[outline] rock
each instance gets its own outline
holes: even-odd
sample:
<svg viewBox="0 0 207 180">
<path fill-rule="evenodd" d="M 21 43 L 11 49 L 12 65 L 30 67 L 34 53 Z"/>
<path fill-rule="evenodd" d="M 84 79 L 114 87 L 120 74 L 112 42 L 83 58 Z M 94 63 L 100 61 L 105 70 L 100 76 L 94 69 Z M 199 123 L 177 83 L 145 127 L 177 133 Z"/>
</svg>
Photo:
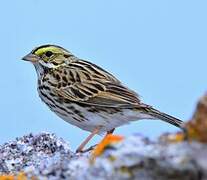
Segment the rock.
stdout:
<svg viewBox="0 0 207 180">
<path fill-rule="evenodd" d="M 160 140 L 153 142 L 148 139 L 138 135 L 131 136 L 118 143 L 106 147 L 103 153 L 92 162 L 90 153 L 78 154 L 71 152 L 69 145 L 62 139 L 57 137 L 53 134 L 45 133 L 41 133 L 36 135 L 30 134 L 17 139 L 0 146 L 0 174 L 7 174 L 11 173 L 16 174 L 23 172 L 29 177 L 35 176 L 39 179 L 50 179 L 54 180 L 65 179 L 78 179 L 95 180 L 116 179 L 128 179 L 151 180 L 157 179 L 162 180 L 166 179 L 175 180 L 195 180 L 199 179 L 203 180 L 207 179 L 207 144 L 196 142 L 184 142 L 172 143 Z"/>
</svg>

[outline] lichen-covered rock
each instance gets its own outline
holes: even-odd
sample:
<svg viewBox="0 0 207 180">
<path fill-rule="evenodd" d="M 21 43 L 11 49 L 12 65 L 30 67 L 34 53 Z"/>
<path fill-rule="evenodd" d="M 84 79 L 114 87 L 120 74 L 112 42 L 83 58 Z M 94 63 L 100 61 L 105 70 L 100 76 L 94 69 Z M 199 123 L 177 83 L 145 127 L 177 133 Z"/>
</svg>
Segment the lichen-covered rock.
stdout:
<svg viewBox="0 0 207 180">
<path fill-rule="evenodd" d="M 21 138 L 17 138 L 16 140 L 0 146 L 0 173 L 4 174 L 24 172 L 29 177 L 35 176 L 39 179 L 50 179 L 54 180 L 65 179 L 86 179 L 90 180 L 109 179 L 128 179 L 151 180 L 158 179 L 185 180 L 196 180 L 198 179 L 207 180 L 207 144 L 203 144 L 196 142 L 186 142 L 172 143 L 160 140 L 156 142 L 153 142 L 139 135 L 136 135 L 126 138 L 122 141 L 107 147 L 102 154 L 93 161 L 91 161 L 91 153 L 80 154 L 76 154 L 70 151 L 68 144 L 60 138 L 58 138 L 53 134 L 41 133 L 37 135 L 30 134 Z"/>
<path fill-rule="evenodd" d="M 47 168 L 54 164 L 62 161 L 62 159 L 66 160 L 67 157 L 68 161 L 75 155 L 70 150 L 68 144 L 60 138 L 58 138 L 53 134 L 45 133 L 41 133 L 37 135 L 30 134 L 22 137 L 10 142 L 6 143 L 0 147 L 0 173 L 17 173 L 20 171 L 33 171 L 37 169 L 42 169 Z"/>
<path fill-rule="evenodd" d="M 151 180 L 157 179 L 161 180 L 172 179 L 180 180 L 199 179 L 207 179 L 207 163 L 206 159 L 207 155 L 207 145 L 202 144 L 198 143 L 191 143 L 183 142 L 174 144 L 170 143 L 162 142 L 151 142 L 147 139 L 143 138 L 139 136 L 132 136 L 106 150 L 104 154 L 100 157 L 96 159 L 94 166 L 91 166 L 88 170 L 88 174 L 84 177 L 90 179 L 89 175 L 92 175 L 91 178 L 95 176 L 100 177 L 103 179 L 136 179 Z"/>
</svg>

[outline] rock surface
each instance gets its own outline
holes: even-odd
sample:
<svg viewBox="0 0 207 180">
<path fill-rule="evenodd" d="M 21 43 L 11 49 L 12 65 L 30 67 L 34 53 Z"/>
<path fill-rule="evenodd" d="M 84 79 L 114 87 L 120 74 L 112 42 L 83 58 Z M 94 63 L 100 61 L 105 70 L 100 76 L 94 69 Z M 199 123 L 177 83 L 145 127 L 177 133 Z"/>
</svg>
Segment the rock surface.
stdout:
<svg viewBox="0 0 207 180">
<path fill-rule="evenodd" d="M 62 139 L 57 137 L 53 134 L 45 133 L 41 133 L 36 135 L 30 134 L 17 139 L 0 146 L 0 173 L 3 174 L 25 172 L 29 178 L 34 175 L 40 179 L 50 179 L 54 180 L 65 179 L 84 179 L 88 180 L 115 179 L 128 179 L 151 180 L 157 179 L 162 180 L 166 179 L 175 180 L 196 180 L 198 179 L 207 180 L 207 144 L 195 142 L 188 143 L 188 142 L 171 143 L 160 140 L 153 142 L 148 139 L 143 137 L 140 135 L 136 135 L 126 138 L 122 141 L 113 145 L 108 146 L 103 153 L 103 154 L 96 158 L 94 162 L 90 161 L 91 157 L 91 153 L 80 154 L 76 154 L 70 151 L 69 145 Z"/>
</svg>

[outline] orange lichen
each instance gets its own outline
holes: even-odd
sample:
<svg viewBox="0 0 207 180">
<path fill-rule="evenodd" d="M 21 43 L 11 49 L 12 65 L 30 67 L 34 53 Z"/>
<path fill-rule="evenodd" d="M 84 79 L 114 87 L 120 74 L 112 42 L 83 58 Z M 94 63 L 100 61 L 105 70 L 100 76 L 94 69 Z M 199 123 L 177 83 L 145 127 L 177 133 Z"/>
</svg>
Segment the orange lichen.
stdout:
<svg viewBox="0 0 207 180">
<path fill-rule="evenodd" d="M 0 175 L 0 180 L 28 180 L 28 178 L 26 174 L 22 172 L 18 173 L 20 174 L 14 175 L 8 175 L 10 174 L 6 175 Z M 37 180 L 37 178 L 33 176 L 34 177 L 29 178 L 32 180 Z"/>
<path fill-rule="evenodd" d="M 164 134 L 160 136 L 160 140 L 166 141 L 174 143 L 175 142 L 179 142 L 184 141 L 185 137 L 184 139 L 184 133 L 183 132 L 179 132 L 175 134 Z"/>
<path fill-rule="evenodd" d="M 161 138 L 162 139 L 172 142 L 178 142 L 186 140 L 191 141 L 195 140 L 200 142 L 207 143 L 207 93 L 206 95 L 202 97 L 198 103 L 194 114 L 191 120 L 186 123 L 185 126 L 185 132 L 179 132 L 175 134 L 162 135 Z"/>
<path fill-rule="evenodd" d="M 108 134 L 102 139 L 102 140 L 95 148 L 92 153 L 92 160 L 91 158 L 92 162 L 96 157 L 101 155 L 108 146 L 113 144 L 116 143 L 117 143 L 123 140 L 124 138 L 123 136 Z"/>
<path fill-rule="evenodd" d="M 12 175 L 1 175 L 0 178 L 0 180 L 15 180 L 15 177 Z"/>
</svg>

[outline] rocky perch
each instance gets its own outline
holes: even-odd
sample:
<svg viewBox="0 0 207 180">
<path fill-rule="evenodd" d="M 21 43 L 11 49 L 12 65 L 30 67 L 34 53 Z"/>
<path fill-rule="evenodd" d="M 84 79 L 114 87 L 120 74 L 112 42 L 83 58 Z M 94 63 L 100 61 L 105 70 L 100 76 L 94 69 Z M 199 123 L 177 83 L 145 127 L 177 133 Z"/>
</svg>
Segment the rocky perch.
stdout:
<svg viewBox="0 0 207 180">
<path fill-rule="evenodd" d="M 94 150 L 90 152 L 80 154 L 76 154 L 71 151 L 68 143 L 52 134 L 46 133 L 41 133 L 36 135 L 30 134 L 4 144 L 0 146 L 0 179 L 6 179 L 17 177 L 17 179 L 50 179 L 54 180 L 65 179 L 78 179 L 94 180 L 117 179 L 160 180 L 207 180 L 207 96 L 204 96 L 198 104 L 197 109 L 192 119 L 186 123 L 186 134 L 181 132 L 176 134 L 168 134 L 162 135 L 157 141 L 152 141 L 140 135 L 135 135 L 125 138 L 117 136 L 111 136 L 106 139 Z M 187 140 L 183 137 L 187 136 Z"/>
<path fill-rule="evenodd" d="M 90 180 L 95 179 L 137 179 L 142 180 L 161 179 L 177 179 L 188 180 L 207 179 L 207 145 L 196 142 L 187 143 L 189 142 L 170 143 L 161 141 L 153 142 L 140 136 L 132 136 L 125 139 L 124 140 L 106 147 L 103 153 L 91 161 L 91 153 L 80 154 L 76 154 L 70 151 L 68 144 L 62 139 L 57 137 L 53 134 L 43 133 L 36 135 L 30 134 L 11 142 L 5 144 L 0 147 L 0 172 L 6 174 L 17 174 L 20 172 L 24 172 L 28 178 L 35 177 L 39 179 L 86 179 Z"/>
</svg>

